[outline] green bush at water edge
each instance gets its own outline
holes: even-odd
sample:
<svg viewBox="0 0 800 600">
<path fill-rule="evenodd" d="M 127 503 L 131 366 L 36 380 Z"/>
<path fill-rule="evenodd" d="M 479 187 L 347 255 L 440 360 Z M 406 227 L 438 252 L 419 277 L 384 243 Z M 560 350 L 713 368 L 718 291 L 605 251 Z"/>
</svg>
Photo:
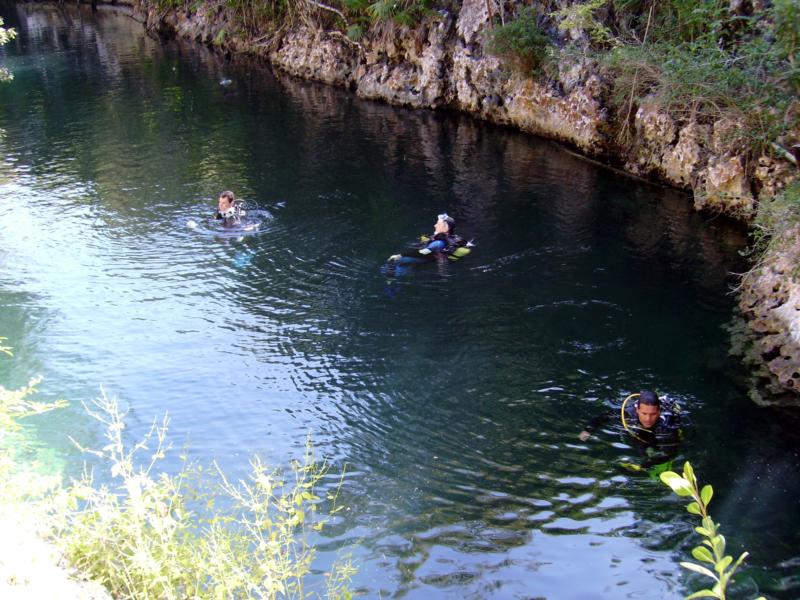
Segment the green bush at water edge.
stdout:
<svg viewBox="0 0 800 600">
<path fill-rule="evenodd" d="M 19 429 L 19 419 L 61 407 L 65 402 L 42 404 L 31 400 L 36 381 L 19 390 L 0 390 L 0 502 L 36 504 L 39 511 L 48 515 L 53 542 L 61 548 L 72 565 L 103 584 L 116 598 L 145 599 L 226 598 L 351 598 L 348 583 L 355 570 L 347 560 L 337 564 L 325 575 L 326 590 L 309 590 L 305 585 L 316 553 L 308 535 L 322 528 L 328 518 L 318 512 L 325 505 L 329 516 L 342 509 L 336 505 L 338 490 L 323 501 L 314 491 L 328 468 L 314 460 L 309 442 L 303 460 L 293 462 L 289 470 L 270 469 L 254 459 L 248 481 L 231 482 L 217 469 L 220 484 L 211 488 L 195 477 L 199 471 L 187 468 L 175 476 L 156 470 L 168 449 L 165 443 L 167 419 L 152 427 L 148 435 L 130 449 L 123 441 L 124 419 L 115 401 L 103 395 L 86 411 L 105 426 L 106 446 L 86 451 L 95 455 L 110 471 L 110 485 L 97 485 L 90 471 L 64 487 L 55 479 L 41 477 L 19 465 L 14 445 L 8 443 L 8 433 Z M 1 352 L 10 353 L 10 348 L 0 345 Z"/>
</svg>

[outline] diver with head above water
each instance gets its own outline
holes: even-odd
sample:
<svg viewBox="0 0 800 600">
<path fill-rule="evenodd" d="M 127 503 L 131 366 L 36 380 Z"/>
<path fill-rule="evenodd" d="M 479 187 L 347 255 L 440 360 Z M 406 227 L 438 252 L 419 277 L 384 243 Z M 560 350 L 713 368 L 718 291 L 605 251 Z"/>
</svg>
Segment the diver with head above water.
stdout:
<svg viewBox="0 0 800 600">
<path fill-rule="evenodd" d="M 470 253 L 473 244 L 455 233 L 455 220 L 446 213 L 438 214 L 432 236 L 420 236 L 422 246 L 414 249 L 391 255 L 388 259 L 389 263 L 406 264 L 421 263 L 431 261 L 440 256 L 446 256 L 451 260 L 456 260 Z"/>
<path fill-rule="evenodd" d="M 257 233 L 265 221 L 272 217 L 268 212 L 259 208 L 256 203 L 248 201 L 246 205 L 244 200 L 238 199 L 232 191 L 226 190 L 219 194 L 217 209 L 210 217 L 197 221 L 193 219 L 188 219 L 186 224 L 189 229 L 197 229 L 202 223 L 208 227 L 204 230 L 221 233 L 220 229 L 226 230 L 226 234 L 248 234 Z"/>
<path fill-rule="evenodd" d="M 682 437 L 680 408 L 677 403 L 666 399 L 661 400 L 655 392 L 648 390 L 629 395 L 623 402 L 619 411 L 606 412 L 597 416 L 586 425 L 579 435 L 580 441 L 587 441 L 600 426 L 607 422 L 619 419 L 623 429 L 628 433 L 634 444 L 642 453 L 644 457 L 641 467 L 633 470 L 645 469 L 670 462 L 677 454 Z"/>
<path fill-rule="evenodd" d="M 246 214 L 243 209 L 243 201 L 237 201 L 232 191 L 223 191 L 218 198 L 218 210 L 213 217 L 218 220 L 222 220 L 223 226 L 228 227 L 232 227 L 240 224 L 242 218 Z"/>
</svg>

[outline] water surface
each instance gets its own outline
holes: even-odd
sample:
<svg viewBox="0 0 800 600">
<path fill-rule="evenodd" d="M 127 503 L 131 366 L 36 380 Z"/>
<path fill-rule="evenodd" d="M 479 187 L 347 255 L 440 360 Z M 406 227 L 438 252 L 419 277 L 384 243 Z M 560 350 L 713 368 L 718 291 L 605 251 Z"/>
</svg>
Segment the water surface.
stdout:
<svg viewBox="0 0 800 600">
<path fill-rule="evenodd" d="M 232 476 L 243 475 L 253 454 L 279 465 L 301 452 L 307 433 L 338 470 L 347 464 L 343 501 L 350 509 L 320 540 L 323 565 L 340 551 L 351 552 L 361 567 L 354 585 L 369 598 L 676 598 L 698 585 L 677 566 L 692 546 L 692 519 L 662 485 L 622 469 L 620 462 L 637 454 L 612 432 L 580 444 L 576 435 L 590 417 L 646 386 L 681 402 L 692 421 L 682 453 L 717 490 L 713 506 L 735 551 L 752 550 L 742 591 L 766 590 L 775 597 L 799 596 L 797 419 L 790 413 L 755 409 L 736 382 L 742 369 L 728 358 L 726 324 L 736 299 L 729 293 L 747 241 L 743 231 L 725 220 L 694 214 L 687 195 L 634 180 L 600 168 L 551 143 L 453 115 L 398 109 L 358 100 L 345 92 L 272 74 L 248 61 L 229 63 L 198 46 L 159 42 L 144 35 L 141 25 L 122 14 L 26 5 L 3 13 L 20 37 L 0 53 L 16 80 L 0 88 L 0 331 L 17 348 L 14 360 L 0 362 L 0 381 L 9 388 L 42 373 L 41 397 L 70 399 L 71 407 L 41 420 L 35 434 L 54 460 L 72 470 L 79 461 L 63 431 L 91 444 L 102 434 L 79 407 L 103 386 L 130 410 L 129 439 L 144 433 L 152 420 L 168 411 L 177 445 L 188 439 L 193 460 L 216 461 Z M 456 217 L 460 234 L 477 241 L 473 254 L 457 263 L 432 263 L 395 278 L 381 271 L 386 258 L 432 227 L 442 210 Z M 207 219 L 221 190 L 230 189 L 270 214 L 259 234 L 239 237 L 207 225 L 189 230 L 187 221 Z"/>
</svg>

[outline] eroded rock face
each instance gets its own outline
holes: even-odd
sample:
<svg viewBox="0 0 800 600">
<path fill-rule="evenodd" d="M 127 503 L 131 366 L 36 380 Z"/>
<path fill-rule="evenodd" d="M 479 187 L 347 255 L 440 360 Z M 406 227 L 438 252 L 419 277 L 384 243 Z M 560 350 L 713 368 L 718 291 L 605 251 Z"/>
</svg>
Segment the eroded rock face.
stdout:
<svg viewBox="0 0 800 600">
<path fill-rule="evenodd" d="M 678 135 L 677 144 L 666 149 L 662 157 L 662 166 L 666 179 L 678 187 L 690 187 L 695 180 L 698 170 L 706 163 L 708 156 L 707 147 L 709 134 L 708 128 L 693 122 L 681 129 Z"/>
<path fill-rule="evenodd" d="M 469 0 L 463 3 L 457 16 L 445 12 L 416 30 L 394 28 L 358 45 L 322 32 L 301 28 L 286 35 L 279 47 L 269 54 L 269 59 L 275 67 L 294 75 L 351 88 L 361 97 L 417 108 L 454 108 L 493 122 L 515 126 L 523 130 L 569 143 L 592 155 L 602 155 L 606 149 L 607 112 L 600 99 L 604 87 L 598 76 L 583 77 L 581 85 L 573 84 L 568 94 L 561 93 L 552 86 L 511 74 L 496 57 L 484 52 L 485 33 L 490 23 L 485 0 Z"/>
<path fill-rule="evenodd" d="M 773 249 L 766 257 L 764 263 L 744 278 L 739 307 L 748 327 L 738 329 L 733 350 L 744 357 L 745 362 L 751 366 L 754 372 L 751 396 L 759 404 L 781 404 L 796 405 L 800 400 L 800 226 L 795 226 L 785 232 L 773 242 Z"/>
<path fill-rule="evenodd" d="M 733 216 L 746 221 L 751 219 L 755 211 L 756 201 L 750 189 L 750 179 L 746 176 L 744 160 L 742 156 L 725 154 L 721 156 L 715 155 L 710 158 L 707 167 L 699 173 L 699 184 L 695 186 L 694 205 L 699 210 L 705 210 Z"/>
<path fill-rule="evenodd" d="M 336 36 L 307 26 L 302 26 L 284 36 L 279 51 L 270 54 L 269 58 L 276 67 L 293 75 L 308 79 L 318 80 L 331 85 L 347 86 L 352 76 L 356 55 L 355 47 L 340 36 Z"/>
</svg>

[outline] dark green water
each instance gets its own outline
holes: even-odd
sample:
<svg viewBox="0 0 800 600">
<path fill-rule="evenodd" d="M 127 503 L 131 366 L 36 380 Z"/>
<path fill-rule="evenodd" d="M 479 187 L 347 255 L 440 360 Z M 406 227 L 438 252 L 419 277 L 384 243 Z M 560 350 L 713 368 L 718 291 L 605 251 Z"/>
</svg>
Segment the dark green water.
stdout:
<svg viewBox="0 0 800 600">
<path fill-rule="evenodd" d="M 5 6 L 6 23 L 19 28 L 19 38 L 0 52 L 16 79 L 0 89 L 0 331 L 17 349 L 14 360 L 0 362 L 0 382 L 7 387 L 21 386 L 32 373 L 44 375 L 41 398 L 67 397 L 72 407 L 41 419 L 36 430 L 41 453 L 70 471 L 80 462 L 64 431 L 92 445 L 102 434 L 79 408 L 103 387 L 130 409 L 129 437 L 134 440 L 167 410 L 177 445 L 189 438 L 193 460 L 218 461 L 231 476 L 243 475 L 253 453 L 279 465 L 301 452 L 307 432 L 338 469 L 348 464 L 342 501 L 351 509 L 320 539 L 322 566 L 339 552 L 350 552 L 361 566 L 355 584 L 367 598 L 676 598 L 697 585 L 677 566 L 692 546 L 691 519 L 662 485 L 624 470 L 618 463 L 636 453 L 610 432 L 583 444 L 576 437 L 587 419 L 644 386 L 681 401 L 692 419 L 683 453 L 717 492 L 712 507 L 733 549 L 753 552 L 740 591 L 786 598 L 800 597 L 800 485 L 796 414 L 754 408 L 736 383 L 741 369 L 727 357 L 726 324 L 735 301 L 729 292 L 747 237 L 731 223 L 694 214 L 685 195 L 627 179 L 586 162 L 550 143 L 450 115 L 408 111 L 360 101 L 345 92 L 281 77 L 247 63 L 231 64 L 197 46 L 154 42 L 132 19 L 114 13 Z M 394 278 L 380 272 L 384 259 L 432 227 L 437 213 L 446 210 L 458 220 L 459 232 L 478 241 L 472 255 L 457 263 L 432 264 Z M 272 215 L 258 235 L 241 238 L 203 226 L 188 230 L 186 221 L 205 217 L 222 189 L 232 189 Z"/>
</svg>

